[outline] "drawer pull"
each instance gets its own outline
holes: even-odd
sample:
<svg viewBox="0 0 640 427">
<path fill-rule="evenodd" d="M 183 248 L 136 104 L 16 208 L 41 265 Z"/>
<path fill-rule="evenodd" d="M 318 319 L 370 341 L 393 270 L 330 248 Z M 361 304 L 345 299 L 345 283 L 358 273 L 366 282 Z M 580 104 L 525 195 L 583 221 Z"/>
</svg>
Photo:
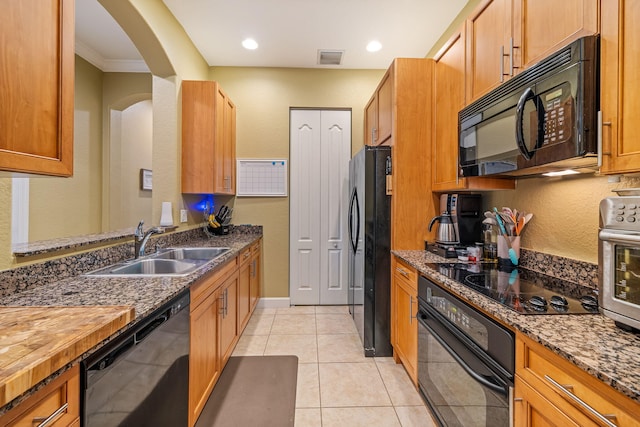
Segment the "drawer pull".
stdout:
<svg viewBox="0 0 640 427">
<path fill-rule="evenodd" d="M 399 267 L 396 267 L 396 271 L 400 273 L 403 276 L 407 278 L 409 277 L 408 272 L 407 272 L 403 269 Z"/>
<path fill-rule="evenodd" d="M 68 403 L 64 403 L 63 405 L 50 415 L 46 418 L 42 417 L 35 417 L 31 423 L 34 424 L 38 427 L 45 427 L 49 425 L 55 421 L 62 414 L 67 411 L 68 407 Z"/>
<path fill-rule="evenodd" d="M 601 414 L 569 390 L 569 388 L 573 389 L 573 386 L 567 385 L 563 386 L 549 376 L 545 374 L 544 378 L 565 395 L 598 419 L 601 422 L 608 426 L 612 427 L 616 427 L 618 426 L 609 419 L 616 419 L 616 415 L 610 414 L 605 415 Z"/>
</svg>

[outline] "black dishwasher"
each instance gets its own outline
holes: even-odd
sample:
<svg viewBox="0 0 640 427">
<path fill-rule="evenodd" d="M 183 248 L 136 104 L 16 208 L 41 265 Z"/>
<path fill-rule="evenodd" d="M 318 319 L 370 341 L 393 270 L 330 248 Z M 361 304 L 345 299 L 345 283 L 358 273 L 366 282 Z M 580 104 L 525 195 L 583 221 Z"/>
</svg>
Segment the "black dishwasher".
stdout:
<svg viewBox="0 0 640 427">
<path fill-rule="evenodd" d="M 135 326 L 101 348 L 82 362 L 82 388 L 83 392 L 82 413 L 83 427 L 132 427 L 157 426 L 178 427 L 188 425 L 189 322 L 189 291 L 187 290 L 158 309 Z"/>
</svg>

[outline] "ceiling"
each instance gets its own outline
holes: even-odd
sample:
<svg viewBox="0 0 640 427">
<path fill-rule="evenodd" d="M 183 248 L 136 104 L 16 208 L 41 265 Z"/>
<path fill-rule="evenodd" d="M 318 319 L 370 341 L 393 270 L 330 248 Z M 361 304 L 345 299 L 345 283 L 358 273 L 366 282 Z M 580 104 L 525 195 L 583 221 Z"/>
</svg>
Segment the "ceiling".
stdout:
<svg viewBox="0 0 640 427">
<path fill-rule="evenodd" d="M 181 25 L 210 66 L 292 67 L 309 68 L 366 69 L 386 69 L 394 57 L 424 57 L 468 1 L 466 0 L 213 0 L 164 0 L 165 4 Z M 149 71 L 137 49 L 115 21 L 96 0 L 76 0 L 76 53 L 104 71 Z M 318 50 L 335 50 L 344 51 L 340 65 L 318 65 Z M 260 46 L 255 50 L 244 49 L 240 43 L 247 37 L 255 39 Z M 382 49 L 374 53 L 367 52 L 365 48 L 372 39 L 382 43 Z"/>
</svg>

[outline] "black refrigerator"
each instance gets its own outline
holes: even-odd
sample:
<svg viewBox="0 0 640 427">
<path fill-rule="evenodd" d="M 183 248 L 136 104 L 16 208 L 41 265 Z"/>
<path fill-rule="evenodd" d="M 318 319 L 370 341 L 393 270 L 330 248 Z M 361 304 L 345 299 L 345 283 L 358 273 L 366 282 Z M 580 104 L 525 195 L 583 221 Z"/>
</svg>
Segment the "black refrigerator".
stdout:
<svg viewBox="0 0 640 427">
<path fill-rule="evenodd" d="M 350 178 L 349 227 L 349 308 L 363 343 L 365 356 L 392 356 L 392 349 L 390 339 L 390 284 L 391 196 L 387 195 L 386 186 L 386 177 L 391 174 L 391 147 L 373 147 L 365 146 L 350 161 Z"/>
</svg>

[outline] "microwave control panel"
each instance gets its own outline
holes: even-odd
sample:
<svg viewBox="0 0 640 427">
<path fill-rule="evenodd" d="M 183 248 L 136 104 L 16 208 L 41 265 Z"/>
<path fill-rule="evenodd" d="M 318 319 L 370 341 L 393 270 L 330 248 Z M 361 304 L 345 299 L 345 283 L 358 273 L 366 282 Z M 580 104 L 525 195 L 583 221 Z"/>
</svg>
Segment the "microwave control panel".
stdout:
<svg viewBox="0 0 640 427">
<path fill-rule="evenodd" d="M 601 228 L 624 230 L 635 232 L 640 232 L 640 196 L 622 196 L 618 197 L 611 197 L 603 199 L 600 203 L 600 214 Z"/>
<path fill-rule="evenodd" d="M 570 93 L 570 89 L 566 83 L 557 88 L 547 93 L 543 93 L 540 97 L 545 110 L 544 119 L 544 137 L 543 146 L 551 144 L 563 143 L 570 140 L 572 136 L 572 127 L 574 111 L 574 100 Z"/>
</svg>

